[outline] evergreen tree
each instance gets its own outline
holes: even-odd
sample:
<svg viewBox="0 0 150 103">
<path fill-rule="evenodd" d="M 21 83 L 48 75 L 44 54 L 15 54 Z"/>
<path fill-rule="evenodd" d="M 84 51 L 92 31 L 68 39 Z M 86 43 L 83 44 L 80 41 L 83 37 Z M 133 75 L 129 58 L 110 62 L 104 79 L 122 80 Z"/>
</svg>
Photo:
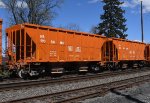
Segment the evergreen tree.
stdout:
<svg viewBox="0 0 150 103">
<path fill-rule="evenodd" d="M 99 30 L 99 34 L 103 34 L 108 37 L 126 38 L 127 36 L 128 35 L 124 33 L 127 31 L 127 30 L 125 22 L 126 22 L 126 18 L 125 20 L 123 13 L 124 15 L 125 11 L 126 10 L 122 10 L 121 5 L 125 2 L 121 2 L 118 0 L 103 0 L 102 2 L 106 4 L 103 6 L 104 14 L 100 17 L 102 21 L 103 22 L 99 24 L 97 28 Z"/>
</svg>

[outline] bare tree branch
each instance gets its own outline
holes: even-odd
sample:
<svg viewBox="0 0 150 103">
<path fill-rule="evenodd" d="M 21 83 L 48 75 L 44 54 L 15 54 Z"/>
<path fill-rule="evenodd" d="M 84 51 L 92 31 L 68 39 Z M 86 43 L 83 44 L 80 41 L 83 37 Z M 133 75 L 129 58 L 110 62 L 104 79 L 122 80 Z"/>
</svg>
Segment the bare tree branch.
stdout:
<svg viewBox="0 0 150 103">
<path fill-rule="evenodd" d="M 15 24 L 25 23 L 26 22 L 34 24 L 45 25 L 50 25 L 52 20 L 55 18 L 56 14 L 55 9 L 60 7 L 60 6 L 63 2 L 63 0 L 2 0 L 7 7 L 7 8 L 10 12 L 12 15 L 10 20 L 14 20 L 12 21 L 10 21 L 12 25 Z"/>
<path fill-rule="evenodd" d="M 72 23 L 70 24 L 69 24 L 65 26 L 59 26 L 59 28 L 67 29 L 70 30 L 81 31 L 81 29 L 79 25 Z"/>
<path fill-rule="evenodd" d="M 90 31 L 89 32 L 94 34 L 98 34 L 99 32 L 97 28 L 97 26 L 92 26 Z"/>
</svg>

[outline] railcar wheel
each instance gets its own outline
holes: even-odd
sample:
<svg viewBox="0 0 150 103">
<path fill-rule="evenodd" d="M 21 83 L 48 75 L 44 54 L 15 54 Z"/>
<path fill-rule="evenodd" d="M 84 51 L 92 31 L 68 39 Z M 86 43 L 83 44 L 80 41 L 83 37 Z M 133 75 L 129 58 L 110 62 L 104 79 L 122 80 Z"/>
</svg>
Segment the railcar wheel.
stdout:
<svg viewBox="0 0 150 103">
<path fill-rule="evenodd" d="M 26 73 L 23 69 L 19 70 L 18 75 L 18 76 L 23 79 L 27 79 L 28 77 L 28 73 Z"/>
<path fill-rule="evenodd" d="M 20 78 L 23 78 L 23 74 L 22 70 L 19 70 L 18 75 Z"/>
<path fill-rule="evenodd" d="M 109 71 L 114 71 L 114 66 L 112 64 L 108 64 L 107 67 Z"/>
<path fill-rule="evenodd" d="M 95 73 L 100 72 L 100 67 L 96 65 L 92 65 L 91 68 L 91 70 Z"/>
<path fill-rule="evenodd" d="M 31 70 L 29 73 L 29 74 L 31 77 L 35 76 L 39 76 L 39 73 L 37 71 Z"/>
<path fill-rule="evenodd" d="M 1 75 L 0 77 L 0 81 L 3 81 L 3 79 Z"/>
<path fill-rule="evenodd" d="M 145 65 L 145 63 L 144 62 L 140 62 L 139 64 L 138 62 L 139 69 L 143 68 Z"/>
</svg>

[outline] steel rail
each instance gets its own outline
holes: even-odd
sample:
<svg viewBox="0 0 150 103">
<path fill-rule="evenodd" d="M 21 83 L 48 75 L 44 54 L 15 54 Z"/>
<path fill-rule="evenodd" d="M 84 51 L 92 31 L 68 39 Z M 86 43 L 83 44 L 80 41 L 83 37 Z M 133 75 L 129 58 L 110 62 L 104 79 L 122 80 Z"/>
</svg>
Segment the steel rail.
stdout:
<svg viewBox="0 0 150 103">
<path fill-rule="evenodd" d="M 22 82 L 12 83 L 0 84 L 0 92 L 6 90 L 8 91 L 10 88 L 10 90 L 15 89 L 19 89 L 27 87 L 31 87 L 36 85 L 36 87 L 39 86 L 47 85 L 52 84 L 50 85 L 55 84 L 60 84 L 70 82 L 74 82 L 92 79 L 101 79 L 105 78 L 112 77 L 116 76 L 130 74 L 135 73 L 139 72 L 138 73 L 146 71 L 149 71 L 150 69 L 141 69 L 143 70 L 138 70 L 122 71 L 118 71 L 106 73 L 102 73 L 94 75 L 90 75 L 80 76 L 74 77 L 68 78 L 70 77 L 54 80 L 55 79 L 41 80 L 34 81 Z"/>
<path fill-rule="evenodd" d="M 51 98 L 52 101 L 50 102 L 55 103 L 65 103 L 76 102 L 80 100 L 84 100 L 85 99 L 94 97 L 99 96 L 101 96 L 107 93 L 111 90 L 115 90 L 119 89 L 117 90 L 128 88 L 138 84 L 139 85 L 141 83 L 145 82 L 150 81 L 150 75 L 145 75 L 143 76 L 142 76 L 126 79 L 118 81 L 111 82 L 98 85 L 87 87 L 71 90 L 61 92 L 50 94 L 43 95 L 39 96 L 34 96 L 32 97 L 19 99 L 15 100 L 7 101 L 7 102 L 8 103 L 18 103 L 22 102 L 27 103 L 31 100 L 36 99 L 50 98 Z M 2 103 L 6 103 L 6 102 L 2 102 Z"/>
</svg>

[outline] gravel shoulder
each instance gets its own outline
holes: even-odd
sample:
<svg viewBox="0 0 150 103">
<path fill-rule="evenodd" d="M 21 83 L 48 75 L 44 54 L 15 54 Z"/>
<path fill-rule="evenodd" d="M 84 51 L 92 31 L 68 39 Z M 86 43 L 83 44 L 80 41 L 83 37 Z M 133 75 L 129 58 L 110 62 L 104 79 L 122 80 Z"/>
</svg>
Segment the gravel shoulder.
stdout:
<svg viewBox="0 0 150 103">
<path fill-rule="evenodd" d="M 80 82 L 74 82 L 63 84 L 58 85 L 54 84 L 56 85 L 51 85 L 39 87 L 29 88 L 24 88 L 20 90 L 18 87 L 18 90 L 12 91 L 10 91 L 0 92 L 0 101 L 4 102 L 7 101 L 16 99 L 29 97 L 38 95 L 42 95 L 47 94 L 60 92 L 68 90 L 76 89 L 86 87 L 97 85 L 110 82 L 126 79 L 127 79 L 140 76 L 146 75 L 150 74 L 150 70 L 149 72 L 144 72 L 132 74 L 126 75 L 118 76 L 102 79 L 89 80 Z"/>
<path fill-rule="evenodd" d="M 130 88 L 123 90 L 120 91 L 116 90 L 118 91 L 114 90 L 110 91 L 110 93 L 109 93 L 103 97 L 99 97 L 90 99 L 88 99 L 82 102 L 83 103 L 150 103 L 150 81 L 149 83 L 145 83 L 138 86 L 132 87 L 134 88 Z"/>
</svg>

